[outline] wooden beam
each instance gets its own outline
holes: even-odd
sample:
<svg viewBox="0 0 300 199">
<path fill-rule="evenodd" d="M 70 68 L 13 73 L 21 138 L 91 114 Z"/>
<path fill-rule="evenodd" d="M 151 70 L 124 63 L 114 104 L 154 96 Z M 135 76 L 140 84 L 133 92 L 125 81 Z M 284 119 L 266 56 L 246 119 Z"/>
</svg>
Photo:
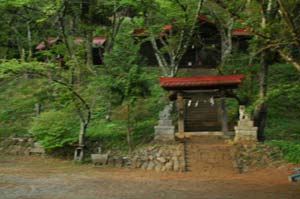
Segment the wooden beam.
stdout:
<svg viewBox="0 0 300 199">
<path fill-rule="evenodd" d="M 184 131 L 184 109 L 183 94 L 179 92 L 177 94 L 177 101 L 178 117 L 178 130 L 179 136 L 183 138 L 185 136 Z"/>
<path fill-rule="evenodd" d="M 228 133 L 228 120 L 227 115 L 226 100 L 225 96 L 223 95 L 221 98 L 221 117 L 222 127 L 222 131 L 224 134 L 225 135 L 229 134 Z"/>
</svg>

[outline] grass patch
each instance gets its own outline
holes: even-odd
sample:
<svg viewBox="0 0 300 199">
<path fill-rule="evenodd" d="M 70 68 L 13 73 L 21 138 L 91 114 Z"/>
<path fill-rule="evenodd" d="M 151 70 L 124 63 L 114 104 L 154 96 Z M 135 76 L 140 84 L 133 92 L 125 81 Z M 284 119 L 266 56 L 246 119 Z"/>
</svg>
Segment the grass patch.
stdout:
<svg viewBox="0 0 300 199">
<path fill-rule="evenodd" d="M 275 140 L 273 140 L 266 143 L 273 146 L 277 146 L 282 150 L 284 159 L 289 162 L 296 163 L 300 163 L 300 144 L 299 142 L 291 141 Z"/>
</svg>

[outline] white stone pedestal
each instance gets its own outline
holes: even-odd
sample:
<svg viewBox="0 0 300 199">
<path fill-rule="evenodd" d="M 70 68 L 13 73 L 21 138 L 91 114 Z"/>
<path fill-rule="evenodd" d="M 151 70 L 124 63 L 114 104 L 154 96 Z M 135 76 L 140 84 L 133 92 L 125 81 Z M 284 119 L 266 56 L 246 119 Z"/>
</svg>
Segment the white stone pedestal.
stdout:
<svg viewBox="0 0 300 199">
<path fill-rule="evenodd" d="M 174 134 L 175 132 L 175 128 L 172 124 L 172 120 L 170 118 L 172 108 L 172 104 L 168 104 L 170 105 L 165 106 L 164 110 L 160 112 L 159 117 L 160 115 L 160 118 L 157 126 L 154 127 L 155 131 L 155 140 L 164 141 L 171 141 L 175 140 Z"/>
<path fill-rule="evenodd" d="M 240 117 L 238 123 L 238 125 L 234 127 L 235 131 L 235 136 L 234 140 L 235 142 L 240 141 L 257 141 L 257 130 L 258 128 L 254 126 L 254 123 L 246 113 L 245 111 L 245 107 L 244 106 L 240 106 L 240 111 L 239 109 Z"/>
</svg>

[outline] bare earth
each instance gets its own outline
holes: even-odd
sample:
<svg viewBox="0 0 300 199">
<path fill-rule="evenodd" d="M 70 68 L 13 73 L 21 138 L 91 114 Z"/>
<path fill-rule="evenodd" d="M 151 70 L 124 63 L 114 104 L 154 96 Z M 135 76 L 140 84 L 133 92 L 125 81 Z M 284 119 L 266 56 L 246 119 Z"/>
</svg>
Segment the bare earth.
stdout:
<svg viewBox="0 0 300 199">
<path fill-rule="evenodd" d="M 300 184 L 294 183 L 289 183 L 287 178 L 291 171 L 292 165 L 285 165 L 278 168 L 271 168 L 254 171 L 244 174 L 220 173 L 216 171 L 187 173 L 162 173 L 137 170 L 95 167 L 88 165 L 76 165 L 66 161 L 33 157 L 0 156 L 0 199 L 141 199 L 162 199 L 166 198 L 170 199 L 174 198 L 181 199 L 258 199 L 295 199 L 300 198 Z"/>
</svg>

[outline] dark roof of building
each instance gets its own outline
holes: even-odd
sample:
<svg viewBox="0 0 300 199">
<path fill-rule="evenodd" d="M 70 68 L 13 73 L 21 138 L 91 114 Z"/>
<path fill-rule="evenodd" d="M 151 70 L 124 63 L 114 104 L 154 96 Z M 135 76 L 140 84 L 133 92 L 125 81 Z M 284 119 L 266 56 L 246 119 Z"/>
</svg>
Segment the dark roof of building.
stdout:
<svg viewBox="0 0 300 199">
<path fill-rule="evenodd" d="M 148 34 L 144 28 L 137 28 L 139 29 L 134 29 L 133 34 L 133 35 L 138 36 L 143 36 Z M 202 22 L 211 24 L 215 24 L 213 22 L 208 19 L 205 15 L 198 15 L 198 19 Z M 163 31 L 170 31 L 173 27 L 173 25 L 171 24 L 167 24 L 163 27 Z"/>
<path fill-rule="evenodd" d="M 235 88 L 242 82 L 242 78 L 244 78 L 244 74 L 235 74 L 233 75 L 227 75 L 209 76 L 205 76 L 183 77 L 162 77 L 159 79 L 161 87 L 167 90 L 187 90 L 208 89 L 229 88 Z"/>
</svg>

